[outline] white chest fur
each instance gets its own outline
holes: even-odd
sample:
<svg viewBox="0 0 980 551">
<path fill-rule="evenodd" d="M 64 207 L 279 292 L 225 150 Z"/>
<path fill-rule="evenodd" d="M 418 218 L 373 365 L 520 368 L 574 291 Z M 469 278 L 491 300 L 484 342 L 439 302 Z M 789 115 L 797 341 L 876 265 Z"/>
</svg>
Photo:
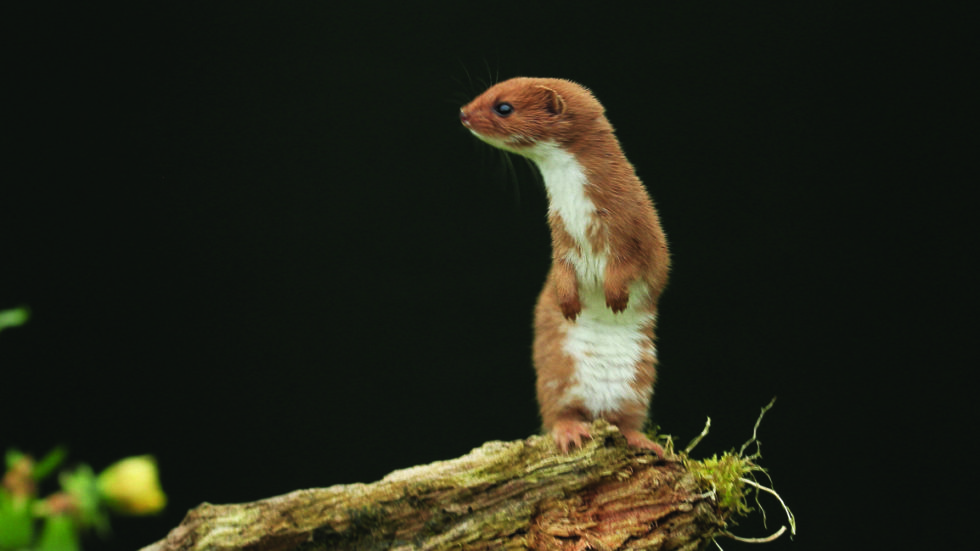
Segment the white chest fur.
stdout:
<svg viewBox="0 0 980 551">
<path fill-rule="evenodd" d="M 536 162 L 542 174 L 549 197 L 549 208 L 561 217 L 566 230 L 579 245 L 588 247 L 592 253 L 587 236 L 596 208 L 586 193 L 586 188 L 589 184 L 584 168 L 580 165 L 575 156 L 552 144 L 539 144 L 536 148 Z"/>
<path fill-rule="evenodd" d="M 536 162 L 542 174 L 548 192 L 551 211 L 559 215 L 567 232 L 576 242 L 581 253 L 570 253 L 567 258 L 575 267 L 582 310 L 575 322 L 566 322 L 563 350 L 574 360 L 573 382 L 566 397 L 568 401 L 579 401 L 594 415 L 618 411 L 625 402 L 645 402 L 649 396 L 636 390 L 633 385 L 637 364 L 652 346 L 642 330 L 653 321 L 653 315 L 640 306 L 646 299 L 649 290 L 642 281 L 633 282 L 630 289 L 630 300 L 626 311 L 615 315 L 605 304 L 603 280 L 609 250 L 594 250 L 588 237 L 593 230 L 596 207 L 585 191 L 589 184 L 585 171 L 573 155 L 552 144 L 538 144 L 530 157 Z"/>
<path fill-rule="evenodd" d="M 549 197 L 549 210 L 559 216 L 567 233 L 572 237 L 581 253 L 574 251 L 569 252 L 566 258 L 575 268 L 580 285 L 587 287 L 601 287 L 608 254 L 606 250 L 594 250 L 589 235 L 594 229 L 593 224 L 596 207 L 585 191 L 589 183 L 584 169 L 574 156 L 553 144 L 540 144 L 535 147 L 535 160 L 542 174 Z"/>
</svg>

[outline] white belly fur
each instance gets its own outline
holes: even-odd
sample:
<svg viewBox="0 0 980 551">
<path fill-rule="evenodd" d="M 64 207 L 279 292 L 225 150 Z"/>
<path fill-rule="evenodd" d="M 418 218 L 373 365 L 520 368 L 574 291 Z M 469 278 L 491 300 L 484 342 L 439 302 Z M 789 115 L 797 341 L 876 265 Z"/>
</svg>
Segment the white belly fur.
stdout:
<svg viewBox="0 0 980 551">
<path fill-rule="evenodd" d="M 573 383 L 566 396 L 567 401 L 580 401 L 593 416 L 600 416 L 604 413 L 619 411 L 627 403 L 645 402 L 649 397 L 636 390 L 632 385 L 635 378 L 637 364 L 641 361 L 645 350 L 649 350 L 652 345 L 643 332 L 644 327 L 653 322 L 654 315 L 634 307 L 646 293 L 645 285 L 638 281 L 631 290 L 630 303 L 626 311 L 615 315 L 606 305 L 602 288 L 580 289 L 580 299 L 583 305 L 582 311 L 575 321 L 568 323 L 563 346 L 564 351 L 573 359 L 574 366 Z"/>
</svg>

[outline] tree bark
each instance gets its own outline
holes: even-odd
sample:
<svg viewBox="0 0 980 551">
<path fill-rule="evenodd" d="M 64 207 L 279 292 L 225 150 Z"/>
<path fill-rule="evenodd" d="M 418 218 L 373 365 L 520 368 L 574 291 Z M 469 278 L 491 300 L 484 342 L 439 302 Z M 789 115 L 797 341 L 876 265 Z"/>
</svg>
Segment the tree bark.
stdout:
<svg viewBox="0 0 980 551">
<path fill-rule="evenodd" d="M 523 441 L 487 443 L 461 458 L 395 471 L 374 484 L 355 484 L 303 490 L 250 503 L 216 506 L 205 503 L 190 511 L 181 524 L 164 539 L 146 547 L 141 551 L 218 550 L 285 551 L 290 550 L 476 550 L 519 549 L 548 550 L 694 550 L 702 548 L 724 529 L 729 511 L 719 506 L 711 486 L 690 470 L 686 459 L 671 454 L 664 460 L 649 452 L 628 447 L 618 429 L 600 421 L 592 427 L 593 439 L 572 454 L 560 454 L 549 436 L 535 436 Z"/>
</svg>

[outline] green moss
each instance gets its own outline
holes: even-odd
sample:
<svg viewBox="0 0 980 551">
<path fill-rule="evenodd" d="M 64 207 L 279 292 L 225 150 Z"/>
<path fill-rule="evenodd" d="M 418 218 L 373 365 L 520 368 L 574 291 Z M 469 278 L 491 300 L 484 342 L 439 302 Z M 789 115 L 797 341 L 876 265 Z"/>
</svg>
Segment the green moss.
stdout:
<svg viewBox="0 0 980 551">
<path fill-rule="evenodd" d="M 685 464 L 687 468 L 697 479 L 704 492 L 714 492 L 716 502 L 722 511 L 723 517 L 737 517 L 746 515 L 753 510 L 748 504 L 748 494 L 752 493 L 751 489 L 746 489 L 746 484 L 741 480 L 754 471 L 762 471 L 761 467 L 754 464 L 747 458 L 737 455 L 733 452 L 725 452 L 720 457 L 716 455 L 700 461 L 685 458 Z"/>
<path fill-rule="evenodd" d="M 709 418 L 702 433 L 691 442 L 682 454 L 684 464 L 688 471 L 694 476 L 703 492 L 712 496 L 720 517 L 727 523 L 734 524 L 734 520 L 756 510 L 747 503 L 750 495 L 759 507 L 765 524 L 765 511 L 759 504 L 759 492 L 763 491 L 775 497 L 783 508 L 787 517 L 790 533 L 795 535 L 796 531 L 795 517 L 779 495 L 770 488 L 758 483 L 756 472 L 768 478 L 767 471 L 755 462 L 761 458 L 760 444 L 757 438 L 758 429 L 764 415 L 774 404 L 775 398 L 767 406 L 763 407 L 753 429 L 752 437 L 736 452 L 730 451 L 701 460 L 691 460 L 688 454 L 707 433 L 710 426 Z M 726 532 L 723 534 L 737 540 L 756 543 L 771 541 L 787 530 L 785 526 L 768 538 L 747 539 L 738 537 Z M 756 453 L 746 455 L 747 449 L 754 444 Z"/>
</svg>

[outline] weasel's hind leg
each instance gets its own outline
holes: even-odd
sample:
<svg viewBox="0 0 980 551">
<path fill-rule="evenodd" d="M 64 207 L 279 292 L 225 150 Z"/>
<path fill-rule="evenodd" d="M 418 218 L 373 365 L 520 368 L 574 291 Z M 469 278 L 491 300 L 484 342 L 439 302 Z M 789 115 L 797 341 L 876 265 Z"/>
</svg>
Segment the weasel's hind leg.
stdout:
<svg viewBox="0 0 980 551">
<path fill-rule="evenodd" d="M 551 429 L 551 434 L 556 443 L 563 453 L 567 453 L 572 449 L 581 447 L 584 438 L 590 439 L 591 435 L 589 430 L 589 426 L 586 422 L 572 419 L 563 419 L 554 423 Z"/>
<path fill-rule="evenodd" d="M 665 451 L 660 445 L 650 439 L 641 431 L 632 429 L 621 429 L 622 434 L 625 436 L 628 444 L 633 447 L 650 450 L 657 454 L 662 459 L 665 455 Z"/>
</svg>

